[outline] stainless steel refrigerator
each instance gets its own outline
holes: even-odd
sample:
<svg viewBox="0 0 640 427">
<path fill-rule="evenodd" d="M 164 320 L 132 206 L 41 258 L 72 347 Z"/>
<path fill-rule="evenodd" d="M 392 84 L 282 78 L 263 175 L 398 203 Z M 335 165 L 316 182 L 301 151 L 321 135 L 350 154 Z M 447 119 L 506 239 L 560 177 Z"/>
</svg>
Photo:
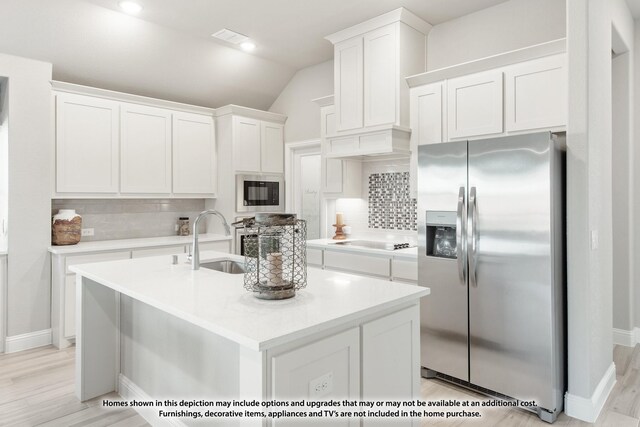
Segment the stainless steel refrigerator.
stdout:
<svg viewBox="0 0 640 427">
<path fill-rule="evenodd" d="M 546 132 L 473 141 L 461 141 L 420 146 L 418 180 L 419 284 L 431 288 L 431 295 L 422 299 L 421 316 L 421 360 L 425 377 L 437 376 L 474 388 L 487 390 L 523 401 L 535 401 L 537 406 L 533 408 L 544 421 L 553 422 L 562 408 L 565 387 L 564 290 L 564 137 Z"/>
</svg>

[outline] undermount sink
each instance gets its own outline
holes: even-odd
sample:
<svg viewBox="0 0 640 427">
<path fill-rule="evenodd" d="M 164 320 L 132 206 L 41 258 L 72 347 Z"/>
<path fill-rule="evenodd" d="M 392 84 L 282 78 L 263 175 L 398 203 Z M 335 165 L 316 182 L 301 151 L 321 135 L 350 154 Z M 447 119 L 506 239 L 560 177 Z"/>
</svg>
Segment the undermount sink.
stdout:
<svg viewBox="0 0 640 427">
<path fill-rule="evenodd" d="M 218 271 L 230 274 L 241 274 L 245 272 L 245 263 L 227 259 L 221 260 L 201 263 L 199 267 Z"/>
</svg>

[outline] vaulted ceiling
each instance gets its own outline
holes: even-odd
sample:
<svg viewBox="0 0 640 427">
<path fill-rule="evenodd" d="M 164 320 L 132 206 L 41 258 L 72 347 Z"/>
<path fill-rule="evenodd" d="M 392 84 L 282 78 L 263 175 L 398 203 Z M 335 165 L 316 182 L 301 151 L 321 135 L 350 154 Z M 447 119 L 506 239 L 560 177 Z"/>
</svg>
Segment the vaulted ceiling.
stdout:
<svg viewBox="0 0 640 427">
<path fill-rule="evenodd" d="M 212 107 L 233 103 L 266 110 L 297 70 L 332 58 L 332 47 L 324 36 L 402 6 L 407 8 L 433 25 L 500 3 L 506 0 L 340 0 L 139 0 L 145 9 L 134 18 L 121 12 L 116 0 L 3 0 L 0 12 L 0 52 L 51 62 L 54 67 L 54 79 L 126 92 Z M 257 49 L 249 54 L 212 40 L 210 34 L 225 27 L 247 35 L 255 41 Z"/>
</svg>

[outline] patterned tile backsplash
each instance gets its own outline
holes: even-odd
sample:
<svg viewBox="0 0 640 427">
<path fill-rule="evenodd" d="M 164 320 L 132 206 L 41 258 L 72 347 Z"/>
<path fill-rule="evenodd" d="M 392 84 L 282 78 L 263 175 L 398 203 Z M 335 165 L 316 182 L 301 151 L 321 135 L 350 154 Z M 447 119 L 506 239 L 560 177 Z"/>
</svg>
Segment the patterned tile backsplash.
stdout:
<svg viewBox="0 0 640 427">
<path fill-rule="evenodd" d="M 54 199 L 52 203 L 52 215 L 57 213 L 59 209 L 75 209 L 82 217 L 82 228 L 94 228 L 95 236 L 83 236 L 80 241 L 91 241 L 134 238 L 170 236 L 176 234 L 175 227 L 178 217 L 189 217 L 191 225 L 197 216 L 205 207 L 205 199 Z M 200 231 L 204 231 L 204 220 Z"/>
<path fill-rule="evenodd" d="M 368 198 L 369 206 L 368 210 L 369 218 L 369 228 L 378 229 L 405 230 L 417 231 L 417 200 L 410 197 L 409 182 L 409 172 L 391 172 L 387 173 L 373 173 L 369 175 L 368 192 Z"/>
</svg>

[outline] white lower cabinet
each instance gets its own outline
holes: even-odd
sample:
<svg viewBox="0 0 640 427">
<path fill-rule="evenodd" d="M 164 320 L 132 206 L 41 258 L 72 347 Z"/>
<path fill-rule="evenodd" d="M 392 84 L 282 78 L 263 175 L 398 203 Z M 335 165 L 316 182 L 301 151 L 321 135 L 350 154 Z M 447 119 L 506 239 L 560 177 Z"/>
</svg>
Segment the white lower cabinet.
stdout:
<svg viewBox="0 0 640 427">
<path fill-rule="evenodd" d="M 167 256 L 184 254 L 187 250 L 186 244 L 168 246 L 139 248 L 134 249 L 97 253 L 67 254 L 52 254 L 52 305 L 51 309 L 52 317 L 52 340 L 54 345 L 59 348 L 65 348 L 72 344 L 75 338 L 76 294 L 76 274 L 68 270 L 70 266 L 89 263 L 102 262 L 167 255 Z M 230 253 L 230 240 L 199 242 L 200 251 L 214 251 Z M 170 257 L 166 262 L 171 262 Z"/>
<path fill-rule="evenodd" d="M 420 331 L 419 306 L 417 305 L 362 325 L 362 389 L 362 400 L 386 400 L 393 399 L 406 400 L 410 397 L 417 398 L 420 394 L 420 360 L 419 335 Z M 363 425 L 388 425 L 388 420 L 380 419 L 363 419 Z M 394 426 L 411 426 L 413 421 L 409 418 L 394 419 Z"/>
<path fill-rule="evenodd" d="M 356 327 L 332 336 L 275 356 L 271 358 L 272 378 L 272 394 L 274 399 L 282 400 L 303 398 L 311 400 L 330 399 L 336 400 L 349 399 L 357 399 L 360 395 L 360 329 Z M 348 420 L 344 420 L 346 426 Z"/>
<path fill-rule="evenodd" d="M 290 344 L 283 348 L 271 351 L 266 360 L 271 370 L 270 397 L 277 400 L 341 400 L 345 399 L 382 400 L 396 399 L 409 401 L 420 396 L 420 346 L 419 332 L 420 328 L 419 303 L 372 319 L 360 321 L 354 327 L 320 339 L 307 338 L 306 344 Z M 349 426 L 372 425 L 387 425 L 389 420 L 368 418 L 358 419 L 337 418 L 331 420 L 331 426 Z M 274 426 L 298 425 L 300 420 L 274 420 Z M 412 425 L 412 419 L 394 419 L 394 425 Z"/>
<path fill-rule="evenodd" d="M 63 338 L 73 338 L 75 335 L 75 323 L 76 301 L 76 274 L 71 274 L 66 276 L 65 275 L 64 294 L 63 328 Z"/>
<path fill-rule="evenodd" d="M 377 255 L 361 254 L 325 250 L 324 255 L 324 268 L 341 270 L 359 273 L 364 275 L 390 277 L 390 264 L 391 258 Z"/>
<path fill-rule="evenodd" d="M 307 248 L 307 261 L 309 265 L 319 267 L 330 270 L 338 270 L 360 275 L 382 277 L 394 282 L 417 283 L 418 277 L 418 272 L 417 259 L 413 259 L 405 256 L 395 256 L 391 254 L 387 256 L 377 253 L 351 253 L 343 251 L 315 248 Z"/>
<path fill-rule="evenodd" d="M 51 308 L 52 340 L 54 345 L 59 348 L 64 348 L 69 346 L 75 338 L 76 292 L 76 275 L 68 269 L 73 265 L 128 259 L 132 256 L 129 250 L 99 253 L 71 255 L 52 255 L 52 304 Z"/>
<path fill-rule="evenodd" d="M 400 281 L 417 282 L 418 276 L 417 260 L 413 260 L 393 258 L 392 261 L 392 271 L 391 276 L 393 281 Z"/>
</svg>

